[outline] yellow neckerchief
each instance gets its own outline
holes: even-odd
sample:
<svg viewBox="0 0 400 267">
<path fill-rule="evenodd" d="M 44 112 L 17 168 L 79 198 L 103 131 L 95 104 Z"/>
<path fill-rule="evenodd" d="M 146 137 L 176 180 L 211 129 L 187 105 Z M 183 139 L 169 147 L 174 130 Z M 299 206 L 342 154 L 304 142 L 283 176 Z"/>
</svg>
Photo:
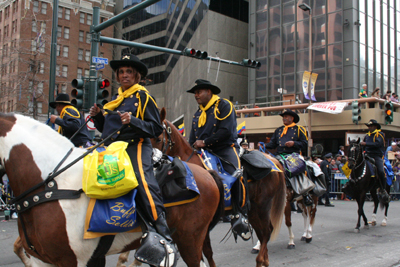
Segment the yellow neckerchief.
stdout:
<svg viewBox="0 0 400 267">
<path fill-rule="evenodd" d="M 370 136 L 374 134 L 373 142 L 374 141 L 375 143 L 375 138 L 380 135 L 378 134 L 382 131 L 378 129 L 377 129 L 372 132 L 368 132 L 367 135 Z"/>
<path fill-rule="evenodd" d="M 292 124 L 285 126 L 287 125 L 285 125 L 282 133 L 280 137 L 281 137 L 286 134 L 288 129 L 295 126 L 297 124 L 293 122 Z"/>
<path fill-rule="evenodd" d="M 220 101 L 220 97 L 216 96 L 218 95 L 213 95 L 213 96 L 205 107 L 204 107 L 201 105 L 199 106 L 202 111 L 201 115 L 199 117 L 198 126 L 199 128 L 205 125 L 207 117 L 206 112 L 216 101 L 216 103 L 214 111 L 215 118 L 219 120 L 223 120 L 230 116 L 232 112 L 233 108 L 233 104 L 229 101 L 227 100 L 225 100 L 229 102 L 230 106 L 230 110 L 228 114 L 224 117 L 223 118 L 219 118 L 217 115 L 217 112 L 220 113 L 218 107 L 218 105 Z"/>
<path fill-rule="evenodd" d="M 138 84 L 135 84 L 128 89 L 124 91 L 123 92 L 122 87 L 118 87 L 118 94 L 117 98 L 112 101 L 111 101 L 104 105 L 104 109 L 113 110 L 117 108 L 122 103 L 124 99 L 129 97 L 133 94 L 140 90 L 145 91 L 147 94 L 148 92 L 149 91 L 142 86 Z M 137 116 L 141 115 L 142 118 L 144 114 L 144 108 L 142 111 L 141 107 L 140 98 L 137 93 L 136 97 L 139 98 L 139 104 L 138 109 Z M 107 113 L 108 112 L 103 113 L 106 115 Z M 147 98 L 146 103 L 147 105 L 147 102 L 148 98 Z"/>
<path fill-rule="evenodd" d="M 74 107 L 71 105 L 66 105 L 62 110 L 60 114 L 60 118 L 63 119 L 64 115 L 66 114 L 74 118 L 80 118 L 80 114 L 78 110 Z M 67 108 L 74 110 L 78 114 L 77 116 L 73 115 L 67 111 Z M 62 134 L 62 127 L 59 127 L 58 129 L 58 133 Z"/>
</svg>

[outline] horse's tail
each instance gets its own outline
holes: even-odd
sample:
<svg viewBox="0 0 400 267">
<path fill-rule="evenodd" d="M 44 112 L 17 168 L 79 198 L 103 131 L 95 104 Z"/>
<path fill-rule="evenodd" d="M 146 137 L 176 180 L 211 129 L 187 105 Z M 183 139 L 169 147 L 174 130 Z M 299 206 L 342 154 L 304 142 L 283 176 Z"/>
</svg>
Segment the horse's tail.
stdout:
<svg viewBox="0 0 400 267">
<path fill-rule="evenodd" d="M 277 188 L 275 188 L 275 194 L 272 201 L 271 214 L 270 212 L 271 223 L 273 227 L 273 231 L 272 231 L 270 240 L 272 241 L 276 239 L 279 233 L 282 223 L 286 201 L 286 186 L 284 174 L 283 172 L 275 172 L 271 175 L 276 175 L 278 180 L 280 180 L 278 184 Z"/>
<path fill-rule="evenodd" d="M 209 170 L 208 172 L 209 172 L 215 181 L 218 187 L 219 193 L 220 193 L 220 197 L 218 207 L 216 212 L 209 226 L 208 232 L 209 231 L 210 231 L 216 226 L 219 221 L 221 216 L 223 216 L 225 210 L 224 193 L 224 188 L 221 177 L 219 176 L 217 172 L 213 170 Z"/>
</svg>

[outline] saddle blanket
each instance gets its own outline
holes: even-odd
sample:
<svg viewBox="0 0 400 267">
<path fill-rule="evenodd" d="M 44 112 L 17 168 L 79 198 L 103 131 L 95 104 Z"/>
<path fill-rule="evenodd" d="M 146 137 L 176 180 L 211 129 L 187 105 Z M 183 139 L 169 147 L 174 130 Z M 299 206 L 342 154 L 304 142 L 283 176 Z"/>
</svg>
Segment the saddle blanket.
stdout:
<svg viewBox="0 0 400 267">
<path fill-rule="evenodd" d="M 137 192 L 136 188 L 127 194 L 114 199 L 107 199 L 103 200 L 91 198 L 88 207 L 85 220 L 84 239 L 88 239 L 100 237 L 106 235 L 113 235 L 124 232 L 140 232 L 141 230 L 136 211 L 136 206 L 135 199 Z M 179 195 L 174 199 L 167 202 L 164 199 L 164 206 L 168 207 L 180 205 L 192 202 L 198 198 L 200 193 L 192 172 L 186 163 L 182 162 L 186 169 L 186 185 L 190 194 L 185 193 L 183 197 Z"/>
</svg>

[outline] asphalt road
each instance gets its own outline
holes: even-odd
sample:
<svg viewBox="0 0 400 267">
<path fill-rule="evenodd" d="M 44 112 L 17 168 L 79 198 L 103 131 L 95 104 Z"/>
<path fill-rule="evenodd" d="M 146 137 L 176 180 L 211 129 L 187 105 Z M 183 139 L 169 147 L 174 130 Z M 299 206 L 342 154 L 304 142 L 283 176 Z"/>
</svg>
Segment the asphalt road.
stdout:
<svg viewBox="0 0 400 267">
<path fill-rule="evenodd" d="M 362 229 L 360 233 L 354 233 L 357 217 L 357 204 L 352 201 L 333 201 L 334 207 L 318 206 L 317 214 L 313 232 L 313 241 L 308 244 L 299 240 L 303 232 L 303 219 L 301 214 L 292 213 L 293 228 L 295 236 L 296 249 L 292 250 L 286 249 L 288 241 L 288 232 L 286 227 L 283 223 L 278 239 L 268 245 L 269 250 L 270 266 L 294 266 L 298 267 L 323 266 L 374 266 L 387 267 L 400 265 L 400 255 L 398 251 L 400 247 L 400 201 L 392 201 L 390 205 L 387 227 L 379 226 L 384 216 L 379 209 L 377 217 L 378 226 Z M 236 266 L 255 266 L 256 255 L 250 254 L 252 246 L 252 241 L 245 242 L 240 240 L 236 244 L 232 236 L 226 243 L 219 243 L 230 227 L 229 223 L 220 223 L 212 232 L 212 243 L 214 251 L 214 259 L 219 267 Z M 13 243 L 17 236 L 17 229 L 16 220 L 11 220 L 7 222 L 0 222 L 0 267 L 19 267 L 23 266 L 13 252 Z M 107 267 L 115 267 L 118 255 L 107 257 Z M 369 221 L 372 213 L 372 202 L 366 202 L 364 207 Z M 182 260 L 178 263 L 178 267 L 186 266 Z M 0 220 L 4 219 L 3 214 L 0 212 Z M 130 254 L 130 263 L 133 258 L 133 253 Z"/>
</svg>

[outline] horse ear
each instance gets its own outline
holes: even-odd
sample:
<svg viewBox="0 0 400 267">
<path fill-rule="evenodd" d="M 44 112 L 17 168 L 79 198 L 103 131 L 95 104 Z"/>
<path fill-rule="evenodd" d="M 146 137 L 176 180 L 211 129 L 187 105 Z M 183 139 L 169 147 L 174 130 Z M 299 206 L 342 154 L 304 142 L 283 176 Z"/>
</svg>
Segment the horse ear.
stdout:
<svg viewBox="0 0 400 267">
<path fill-rule="evenodd" d="M 360 136 L 357 140 L 357 143 L 361 142 L 360 141 Z"/>
<path fill-rule="evenodd" d="M 348 141 L 349 145 L 351 141 L 350 138 L 351 137 L 348 137 Z"/>
<path fill-rule="evenodd" d="M 162 123 L 166 118 L 166 111 L 165 107 L 163 107 L 160 112 L 160 117 Z"/>
</svg>

